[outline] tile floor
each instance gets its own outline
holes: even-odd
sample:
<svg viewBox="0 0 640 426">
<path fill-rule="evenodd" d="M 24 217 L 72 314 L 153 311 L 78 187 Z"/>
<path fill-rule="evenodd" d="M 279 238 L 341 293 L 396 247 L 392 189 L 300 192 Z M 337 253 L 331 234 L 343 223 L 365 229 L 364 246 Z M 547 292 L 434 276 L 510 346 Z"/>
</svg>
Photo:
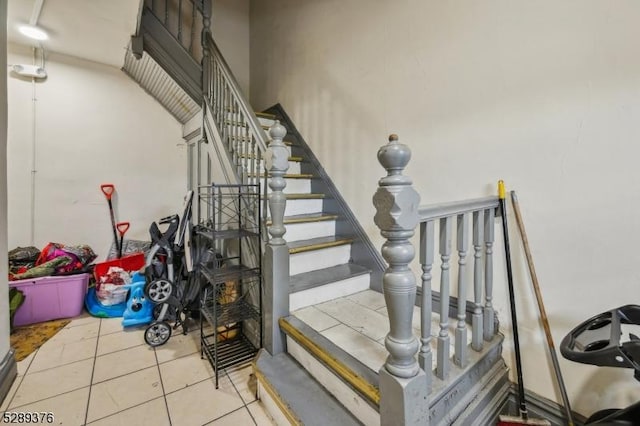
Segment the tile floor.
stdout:
<svg viewBox="0 0 640 426">
<path fill-rule="evenodd" d="M 53 412 L 55 417 L 54 423 L 67 426 L 82 425 L 108 426 L 113 425 L 232 425 L 236 426 L 273 424 L 260 401 L 256 400 L 256 385 L 250 364 L 221 371 L 219 390 L 215 388 L 215 374 L 208 362 L 199 358 L 199 329 L 194 325 L 188 335 L 174 334 L 167 344 L 154 349 L 145 344 L 142 329 L 123 331 L 119 319 L 98 319 L 86 315 L 75 319 L 26 359 L 18 363 L 18 375 L 8 395 L 0 406 L 0 414 L 6 411 Z"/>
<path fill-rule="evenodd" d="M 339 347 L 352 355 L 373 371 L 378 372 L 388 356 L 388 352 L 384 346 L 384 340 L 389 330 L 388 315 L 383 294 L 370 290 L 366 290 L 361 292 L 298 310 L 292 313 Z M 420 334 L 420 309 L 414 309 L 413 320 L 413 328 L 414 334 L 418 339 Z M 455 342 L 454 334 L 455 320 L 449 319 L 450 354 L 453 354 Z M 432 316 L 431 334 L 434 338 L 440 330 L 438 313 Z M 467 343 L 471 343 L 471 330 L 467 325 Z M 431 347 L 435 355 L 436 349 L 436 339 L 432 338 Z M 436 356 L 433 356 L 433 369 L 436 365 Z"/>
</svg>

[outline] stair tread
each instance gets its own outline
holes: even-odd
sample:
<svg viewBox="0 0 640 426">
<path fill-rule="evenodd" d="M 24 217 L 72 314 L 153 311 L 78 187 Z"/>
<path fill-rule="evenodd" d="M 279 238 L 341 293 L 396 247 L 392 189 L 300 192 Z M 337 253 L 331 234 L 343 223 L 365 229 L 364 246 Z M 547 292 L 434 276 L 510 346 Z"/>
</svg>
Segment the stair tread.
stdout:
<svg viewBox="0 0 640 426">
<path fill-rule="evenodd" d="M 377 409 L 380 401 L 379 386 L 379 376 L 356 358 L 335 344 L 303 321 L 296 317 L 295 314 L 280 319 L 281 329 L 327 367 L 332 370 L 342 380 L 346 382 Z"/>
<path fill-rule="evenodd" d="M 289 156 L 288 159 L 289 162 L 302 162 L 304 161 L 303 157 L 299 156 Z M 240 157 L 243 158 L 255 158 L 255 155 L 253 155 L 241 154 Z"/>
<path fill-rule="evenodd" d="M 288 224 L 303 223 L 325 221 L 334 220 L 338 218 L 339 216 L 335 214 L 317 213 L 310 213 L 306 214 L 292 215 L 284 217 L 284 224 Z"/>
<path fill-rule="evenodd" d="M 283 352 L 273 357 L 262 349 L 255 362 L 255 370 L 259 380 L 264 384 L 264 380 L 268 381 L 267 385 L 286 406 L 287 411 L 297 419 L 299 424 L 311 426 L 317 425 L 322 426 L 329 424 L 338 425 L 357 425 L 361 423 L 323 387 L 299 364 L 290 356 Z"/>
<path fill-rule="evenodd" d="M 247 123 L 230 120 L 225 120 L 225 124 L 231 126 L 247 128 L 249 127 Z M 261 125 L 261 126 L 263 130 L 267 130 L 271 127 L 265 125 Z"/>
<path fill-rule="evenodd" d="M 324 221 L 336 220 L 339 216 L 335 214 L 328 214 L 320 212 L 321 213 L 311 213 L 286 216 L 284 216 L 284 224 L 296 224 L 317 222 Z M 271 226 L 273 221 L 269 220 L 267 222 L 267 226 Z"/>
<path fill-rule="evenodd" d="M 255 112 L 256 116 L 259 117 L 267 119 L 276 120 L 277 118 L 277 116 L 273 114 L 262 112 Z"/>
<path fill-rule="evenodd" d="M 286 174 L 282 177 L 289 179 L 311 179 L 315 177 L 313 174 L 305 173 L 300 173 L 296 174 Z M 257 174 L 253 173 L 249 173 L 249 176 L 252 177 L 258 176 L 261 177 L 265 177 L 264 173 Z"/>
<path fill-rule="evenodd" d="M 287 200 L 304 199 L 322 199 L 326 197 L 326 194 L 316 193 L 292 193 L 288 194 L 285 194 Z"/>
<path fill-rule="evenodd" d="M 370 269 L 354 263 L 343 264 L 294 275 L 290 277 L 290 293 L 298 292 L 330 283 L 335 282 L 365 274 L 370 273 Z"/>
<path fill-rule="evenodd" d="M 290 254 L 292 254 L 320 249 L 322 248 L 333 247 L 341 245 L 349 244 L 353 242 L 353 237 L 339 236 L 334 235 L 332 236 L 315 238 L 290 242 L 288 244 Z"/>
</svg>

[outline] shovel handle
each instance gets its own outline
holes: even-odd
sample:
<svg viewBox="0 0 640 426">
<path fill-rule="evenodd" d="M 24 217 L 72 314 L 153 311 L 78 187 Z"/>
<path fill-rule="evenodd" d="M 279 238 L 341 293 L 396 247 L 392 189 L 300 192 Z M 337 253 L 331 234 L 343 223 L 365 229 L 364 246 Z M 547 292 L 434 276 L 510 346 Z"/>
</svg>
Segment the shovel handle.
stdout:
<svg viewBox="0 0 640 426">
<path fill-rule="evenodd" d="M 125 233 L 126 233 L 130 226 L 130 223 L 128 222 L 121 222 L 116 224 L 116 227 L 120 235 L 120 237 L 123 237 Z"/>
<path fill-rule="evenodd" d="M 108 201 L 111 201 L 112 196 L 115 190 L 115 186 L 112 184 L 103 184 L 100 186 L 101 190 L 106 197 Z"/>
</svg>

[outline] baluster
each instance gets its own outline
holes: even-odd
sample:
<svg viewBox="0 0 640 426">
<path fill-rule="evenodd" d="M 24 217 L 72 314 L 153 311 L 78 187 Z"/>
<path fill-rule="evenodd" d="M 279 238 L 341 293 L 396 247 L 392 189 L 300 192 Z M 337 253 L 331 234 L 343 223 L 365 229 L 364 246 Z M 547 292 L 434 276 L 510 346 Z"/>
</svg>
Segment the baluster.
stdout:
<svg viewBox="0 0 640 426">
<path fill-rule="evenodd" d="M 484 313 L 484 339 L 489 342 L 493 337 L 495 333 L 494 328 L 494 312 L 492 298 L 493 274 L 493 253 L 495 212 L 494 209 L 489 209 L 485 211 L 485 221 L 484 238 L 486 250 L 485 259 L 485 295 L 486 299 Z"/>
<path fill-rule="evenodd" d="M 423 273 L 421 277 L 422 281 L 421 316 L 421 346 L 418 359 L 421 367 L 427 374 L 428 388 L 429 393 L 431 388 L 432 362 L 433 357 L 430 343 L 432 339 L 431 333 L 432 311 L 432 293 L 431 286 L 432 276 L 431 272 L 434 258 L 434 221 L 428 221 L 420 223 L 420 261 Z"/>
<path fill-rule="evenodd" d="M 251 167 L 250 172 L 253 177 L 251 184 L 255 184 L 259 185 L 260 181 L 260 175 L 258 168 L 256 150 L 256 140 L 252 138 L 251 149 L 250 148 Z"/>
<path fill-rule="evenodd" d="M 197 9 L 195 3 L 191 2 L 192 12 L 191 23 L 190 42 L 188 50 L 191 55 L 194 57 L 193 52 L 195 33 L 196 24 L 195 24 L 197 16 Z"/>
<path fill-rule="evenodd" d="M 168 27 L 169 11 L 168 0 L 165 0 L 165 8 L 164 25 L 167 29 Z"/>
<path fill-rule="evenodd" d="M 474 257 L 474 311 L 472 317 L 472 348 L 476 351 L 481 351 L 483 347 L 483 339 L 482 335 L 483 331 L 482 302 L 482 275 L 483 271 L 482 260 L 483 220 L 483 211 L 477 211 L 473 213 L 473 235 Z"/>
<path fill-rule="evenodd" d="M 466 308 L 466 263 L 467 249 L 469 240 L 468 235 L 468 213 L 457 215 L 457 234 L 458 268 L 458 301 L 457 326 L 455 332 L 455 343 L 454 362 L 461 367 L 465 367 L 467 360 L 467 347 Z"/>
<path fill-rule="evenodd" d="M 450 287 L 450 265 L 451 245 L 452 223 L 451 217 L 447 217 L 440 219 L 440 253 L 441 259 L 440 306 L 440 329 L 437 341 L 437 360 L 436 373 L 437 377 L 444 380 L 448 375 L 449 368 L 450 340 L 448 330 Z"/>
<path fill-rule="evenodd" d="M 178 5 L 178 25 L 177 38 L 181 45 L 182 45 L 182 1 L 184 0 L 179 0 Z"/>
<path fill-rule="evenodd" d="M 407 146 L 399 143 L 397 135 L 390 135 L 388 144 L 378 150 L 378 160 L 387 171 L 387 175 L 379 180 L 379 186 L 373 198 L 373 203 L 376 209 L 374 220 L 386 240 L 382 247 L 382 255 L 389 265 L 383 275 L 383 290 L 389 318 L 390 330 L 385 339 L 385 346 L 390 354 L 379 373 L 379 379 L 381 396 L 380 419 L 382 425 L 393 424 L 428 424 L 427 378 L 425 373 L 414 358 L 420 346 L 412 331 L 412 317 L 416 294 L 416 283 L 414 274 L 408 266 L 416 253 L 410 241 L 418 221 L 417 207 L 421 198 L 413 188 L 411 179 L 401 173 L 411 158 L 411 151 Z"/>
</svg>

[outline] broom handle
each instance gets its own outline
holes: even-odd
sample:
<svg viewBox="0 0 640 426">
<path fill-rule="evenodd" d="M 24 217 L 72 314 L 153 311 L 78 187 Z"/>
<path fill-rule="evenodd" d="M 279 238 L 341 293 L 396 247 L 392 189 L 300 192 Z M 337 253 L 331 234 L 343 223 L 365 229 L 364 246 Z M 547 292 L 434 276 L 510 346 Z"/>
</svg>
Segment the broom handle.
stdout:
<svg viewBox="0 0 640 426">
<path fill-rule="evenodd" d="M 528 240 L 517 197 L 515 191 L 511 191 L 511 198 L 516 220 L 521 236 L 531 277 L 538 306 L 549 350 L 560 391 L 564 406 L 566 416 L 569 426 L 574 426 L 572 413 L 569 401 L 559 365 L 554 343 L 542 297 L 536 272 L 532 257 Z"/>
<path fill-rule="evenodd" d="M 515 298 L 509 240 L 504 182 L 501 179 L 498 183 L 499 203 L 501 212 L 505 254 L 506 258 L 507 275 L 512 326 L 513 331 L 515 355 L 516 359 L 516 369 L 518 385 L 519 407 L 520 414 L 523 420 L 528 420 L 528 414 L 525 397 L 520 347 L 518 330 Z"/>
</svg>

